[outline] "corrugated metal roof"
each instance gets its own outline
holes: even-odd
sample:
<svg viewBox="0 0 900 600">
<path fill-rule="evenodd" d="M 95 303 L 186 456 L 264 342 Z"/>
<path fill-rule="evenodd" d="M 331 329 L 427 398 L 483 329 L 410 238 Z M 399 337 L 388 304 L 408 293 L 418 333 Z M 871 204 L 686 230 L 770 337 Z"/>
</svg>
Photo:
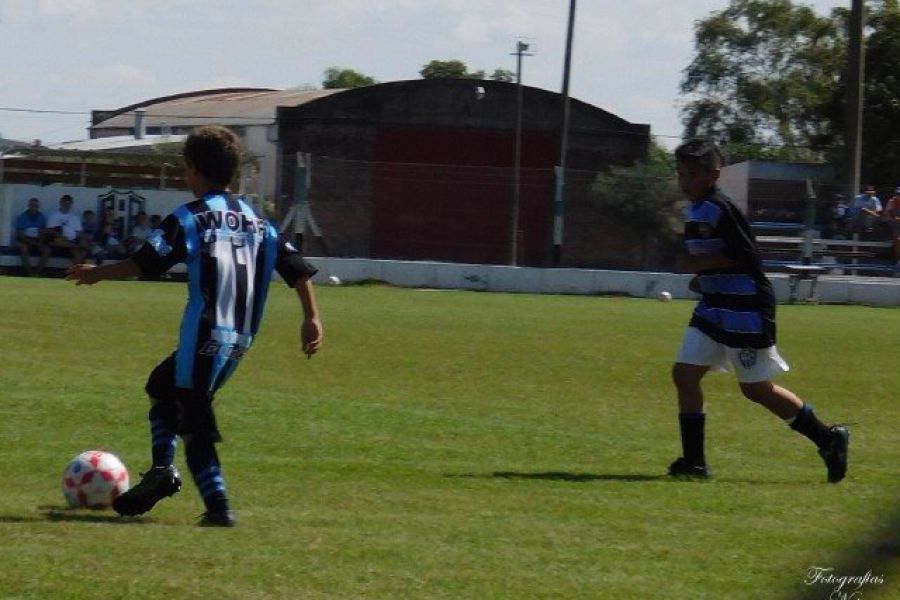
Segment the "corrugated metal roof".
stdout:
<svg viewBox="0 0 900 600">
<path fill-rule="evenodd" d="M 263 90 L 241 91 L 212 91 L 208 94 L 202 94 L 166 99 L 156 103 L 149 102 L 139 107 L 145 111 L 144 122 L 145 127 L 158 127 L 164 124 L 171 127 L 200 125 L 210 123 L 229 125 L 262 125 L 274 123 L 277 106 L 295 106 L 342 91 L 338 88 L 324 90 Z M 91 129 L 130 128 L 134 127 L 134 111 L 128 111 L 95 124 Z"/>
<path fill-rule="evenodd" d="M 133 148 L 140 148 L 149 147 L 157 144 L 174 143 L 181 143 L 186 139 L 187 135 L 148 135 L 136 140 L 133 136 L 118 136 L 72 141 L 48 145 L 47 148 L 54 150 L 99 151 L 109 151 Z"/>
</svg>

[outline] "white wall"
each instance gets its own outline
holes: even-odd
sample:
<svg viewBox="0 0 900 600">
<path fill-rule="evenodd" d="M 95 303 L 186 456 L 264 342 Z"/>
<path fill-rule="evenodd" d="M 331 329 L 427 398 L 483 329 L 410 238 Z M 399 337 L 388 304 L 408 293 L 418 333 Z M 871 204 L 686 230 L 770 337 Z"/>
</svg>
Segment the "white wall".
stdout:
<svg viewBox="0 0 900 600">
<path fill-rule="evenodd" d="M 748 195 L 750 171 L 751 162 L 746 161 L 728 166 L 722 168 L 719 182 L 719 186 L 723 193 L 728 196 L 745 215 L 748 210 Z"/>
<path fill-rule="evenodd" d="M 310 257 L 310 261 L 320 269 L 314 280 L 317 284 L 327 284 L 329 276 L 334 275 L 348 283 L 370 280 L 375 280 L 405 287 L 420 287 L 505 292 L 605 295 L 619 294 L 635 297 L 656 298 L 661 291 L 669 291 L 674 298 L 695 299 L 700 297 L 687 289 L 692 275 L 683 274 L 572 269 L 547 269 L 485 265 Z M 883 306 L 900 305 L 900 281 L 889 278 L 872 278 L 845 276 L 820 276 L 816 296 L 822 303 L 855 303 Z M 787 302 L 789 298 L 788 276 L 784 274 L 769 274 L 779 302 Z M 810 281 L 802 281 L 799 296 L 805 297 Z"/>
<path fill-rule="evenodd" d="M 276 181 L 277 145 L 268 139 L 270 125 L 261 125 L 259 126 L 247 126 L 242 141 L 247 152 L 258 157 L 261 188 L 260 190 L 247 190 L 252 193 L 259 193 L 264 196 L 274 198 Z"/>
</svg>

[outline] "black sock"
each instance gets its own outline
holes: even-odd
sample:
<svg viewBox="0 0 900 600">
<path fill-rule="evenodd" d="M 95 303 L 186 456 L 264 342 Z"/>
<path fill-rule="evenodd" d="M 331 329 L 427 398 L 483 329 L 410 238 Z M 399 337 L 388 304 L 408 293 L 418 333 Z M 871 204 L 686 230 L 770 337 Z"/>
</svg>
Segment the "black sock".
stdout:
<svg viewBox="0 0 900 600">
<path fill-rule="evenodd" d="M 693 465 L 698 465 L 705 466 L 704 445 L 704 437 L 705 413 L 680 413 L 679 418 L 682 442 L 683 456 L 687 462 Z"/>
<path fill-rule="evenodd" d="M 149 418 L 151 426 L 152 448 L 152 465 L 167 467 L 173 465 L 177 446 L 177 440 L 170 416 L 170 404 L 159 402 L 152 406 L 149 412 Z"/>
<path fill-rule="evenodd" d="M 790 425 L 791 429 L 797 431 L 808 438 L 820 448 L 824 447 L 830 442 L 832 435 L 830 428 L 821 422 L 816 416 L 811 405 L 804 403 L 799 412 Z"/>
<path fill-rule="evenodd" d="M 213 442 L 206 437 L 192 439 L 186 443 L 185 448 L 187 463 L 207 510 L 211 512 L 223 512 L 229 510 L 229 504 L 216 450 Z"/>
</svg>

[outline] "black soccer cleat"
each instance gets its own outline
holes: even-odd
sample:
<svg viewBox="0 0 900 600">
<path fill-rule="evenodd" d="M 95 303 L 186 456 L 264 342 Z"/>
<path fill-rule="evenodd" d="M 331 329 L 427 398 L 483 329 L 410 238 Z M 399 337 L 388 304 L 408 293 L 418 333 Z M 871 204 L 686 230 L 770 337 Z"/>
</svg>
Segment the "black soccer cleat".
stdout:
<svg viewBox="0 0 900 600">
<path fill-rule="evenodd" d="M 224 511 L 208 511 L 202 515 L 201 520 L 198 525 L 202 527 L 234 527 L 236 524 L 236 519 L 232 510 L 226 510 Z"/>
<path fill-rule="evenodd" d="M 829 428 L 832 435 L 829 443 L 818 450 L 826 465 L 828 472 L 828 482 L 833 483 L 840 482 L 846 475 L 848 459 L 849 433 L 849 429 L 844 425 L 834 425 Z"/>
<path fill-rule="evenodd" d="M 709 479 L 711 474 L 707 466 L 690 463 L 683 457 L 678 457 L 670 466 L 668 470 L 669 475 L 677 478 L 690 479 Z"/>
<path fill-rule="evenodd" d="M 132 516 L 142 514 L 152 509 L 159 500 L 173 495 L 181 489 L 182 480 L 176 468 L 171 466 L 154 466 L 146 473 L 142 474 L 142 479 L 137 485 L 118 497 L 113 502 L 113 509 L 121 515 Z"/>
</svg>

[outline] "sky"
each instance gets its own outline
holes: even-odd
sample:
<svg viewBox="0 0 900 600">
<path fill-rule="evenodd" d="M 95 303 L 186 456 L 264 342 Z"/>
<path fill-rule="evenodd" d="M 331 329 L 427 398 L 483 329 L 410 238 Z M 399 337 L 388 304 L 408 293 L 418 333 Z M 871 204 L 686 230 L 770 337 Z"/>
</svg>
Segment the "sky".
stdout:
<svg viewBox="0 0 900 600">
<path fill-rule="evenodd" d="M 283 89 L 305 84 L 320 86 L 324 70 L 332 66 L 355 69 L 382 82 L 418 78 L 421 67 L 432 60 L 462 59 L 471 70 L 515 69 L 514 51 L 517 39 L 529 40 L 535 53 L 523 59 L 523 84 L 553 91 L 561 91 L 569 0 L 0 0 L 0 137 L 51 143 L 87 138 L 90 110 L 118 108 L 158 96 L 221 87 L 262 87 Z M 579 0 L 577 5 L 570 94 L 575 98 L 603 108 L 631 122 L 650 124 L 652 134 L 669 147 L 681 134 L 678 88 L 682 72 L 693 56 L 693 23 L 727 6 L 729 0 Z M 851 0 L 807 0 L 820 14 Z M 8 109 L 70 111 L 77 114 L 21 112 Z"/>
</svg>

